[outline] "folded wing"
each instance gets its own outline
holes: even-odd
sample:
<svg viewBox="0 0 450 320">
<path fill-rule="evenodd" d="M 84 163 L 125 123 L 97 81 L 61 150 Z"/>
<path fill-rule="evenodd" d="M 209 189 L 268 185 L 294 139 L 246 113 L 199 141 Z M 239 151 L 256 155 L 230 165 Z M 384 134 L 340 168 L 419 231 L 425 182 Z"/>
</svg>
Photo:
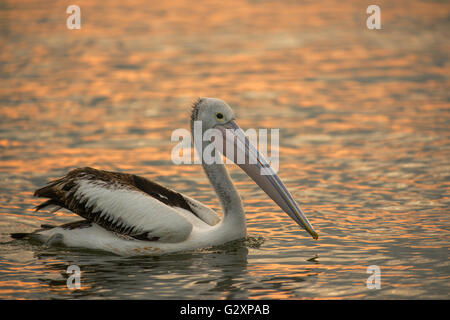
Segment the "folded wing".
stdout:
<svg viewBox="0 0 450 320">
<path fill-rule="evenodd" d="M 121 173 L 98 170 L 90 168 L 81 168 L 70 171 L 66 176 L 51 182 L 46 186 L 36 191 L 35 196 L 50 198 L 35 209 L 37 210 L 52 206 L 57 210 L 63 207 L 108 230 L 123 235 L 130 236 L 136 239 L 149 241 L 172 242 L 181 242 L 189 236 L 193 227 L 191 223 L 177 211 L 177 207 L 184 209 L 209 225 L 214 225 L 219 221 L 219 217 L 210 209 L 199 202 L 139 176 Z"/>
</svg>

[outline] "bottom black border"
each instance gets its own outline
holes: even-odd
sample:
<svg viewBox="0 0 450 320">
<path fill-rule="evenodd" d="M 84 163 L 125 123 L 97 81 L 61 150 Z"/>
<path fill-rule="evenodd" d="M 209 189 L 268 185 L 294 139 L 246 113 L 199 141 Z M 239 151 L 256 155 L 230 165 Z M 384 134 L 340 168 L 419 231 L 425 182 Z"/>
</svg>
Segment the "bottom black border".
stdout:
<svg viewBox="0 0 450 320">
<path fill-rule="evenodd" d="M 419 312 L 433 310 L 433 313 L 438 312 L 437 308 L 447 308 L 449 300 L 297 300 L 28 300 L 24 301 L 12 300 L 2 300 L 0 304 L 1 309 L 3 313 L 10 309 L 13 317 L 29 316 L 30 312 L 35 316 L 54 316 L 59 318 L 70 317 L 98 317 L 102 319 L 113 317 L 129 318 L 162 319 L 284 319 L 284 316 L 289 316 L 285 319 L 300 319 L 309 316 L 317 317 L 334 316 L 340 314 L 357 317 L 376 316 L 384 317 L 390 316 L 394 313 L 403 316 L 417 316 Z"/>
</svg>

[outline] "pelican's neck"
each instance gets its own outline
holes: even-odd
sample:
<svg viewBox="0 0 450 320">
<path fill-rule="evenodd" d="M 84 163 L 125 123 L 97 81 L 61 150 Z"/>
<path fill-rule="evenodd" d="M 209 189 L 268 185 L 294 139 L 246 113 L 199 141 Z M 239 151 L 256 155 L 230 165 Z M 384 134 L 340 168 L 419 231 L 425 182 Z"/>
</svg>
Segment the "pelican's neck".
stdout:
<svg viewBox="0 0 450 320">
<path fill-rule="evenodd" d="M 203 100 L 200 99 L 194 106 L 191 118 L 191 131 L 195 148 L 200 158 L 205 172 L 219 199 L 222 208 L 223 216 L 222 225 L 230 226 L 234 229 L 238 229 L 245 234 L 246 230 L 246 223 L 244 211 L 241 199 L 223 163 L 206 164 L 203 158 L 203 150 L 212 142 L 203 140 L 203 133 L 202 129 L 196 129 L 195 123 L 198 112 L 199 103 Z"/>
<path fill-rule="evenodd" d="M 203 161 L 203 166 L 204 170 L 220 201 L 224 216 L 222 222 L 242 225 L 245 229 L 245 215 L 241 199 L 226 169 L 224 164 L 205 164 Z"/>
</svg>

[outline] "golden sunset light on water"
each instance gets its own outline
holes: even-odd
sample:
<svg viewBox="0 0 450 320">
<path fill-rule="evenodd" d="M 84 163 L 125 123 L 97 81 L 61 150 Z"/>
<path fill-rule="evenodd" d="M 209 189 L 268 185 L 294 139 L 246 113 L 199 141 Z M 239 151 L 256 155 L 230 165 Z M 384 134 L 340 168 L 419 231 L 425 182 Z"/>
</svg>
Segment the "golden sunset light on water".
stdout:
<svg viewBox="0 0 450 320">
<path fill-rule="evenodd" d="M 449 261 L 450 148 L 449 55 L 450 5 L 444 1 L 379 1 L 382 28 L 370 30 L 366 24 L 368 3 L 360 1 L 150 1 L 75 1 L 81 12 L 80 29 L 66 27 L 68 1 L 20 1 L 3 1 L 0 8 L 0 299 L 255 299 L 449 299 Z M 30 233 L 44 225 L 56 226 L 81 219 L 78 215 L 65 209 L 33 211 L 43 200 L 32 196 L 36 189 L 76 168 L 88 167 L 142 176 L 199 201 L 224 216 L 217 196 L 200 164 L 174 164 L 170 156 L 176 143 L 170 140 L 175 129 L 190 129 L 191 107 L 198 97 L 214 97 L 226 101 L 235 113 L 238 125 L 243 129 L 279 129 L 279 176 L 320 237 L 317 242 L 275 203 L 238 165 L 226 165 L 244 205 L 248 237 L 234 243 L 153 257 L 125 257 L 104 252 L 47 245 L 11 238 L 10 233 Z M 73 264 L 81 269 L 80 289 L 69 288 L 67 268 Z M 379 267 L 380 288 L 368 288 L 368 266 Z"/>
</svg>

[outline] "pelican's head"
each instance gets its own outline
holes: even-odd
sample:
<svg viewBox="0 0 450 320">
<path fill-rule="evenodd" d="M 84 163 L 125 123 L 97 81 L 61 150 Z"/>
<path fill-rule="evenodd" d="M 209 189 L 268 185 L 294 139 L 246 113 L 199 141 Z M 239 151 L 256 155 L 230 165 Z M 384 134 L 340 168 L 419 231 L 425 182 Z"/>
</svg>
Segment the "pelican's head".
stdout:
<svg viewBox="0 0 450 320">
<path fill-rule="evenodd" d="M 202 121 L 202 128 L 203 132 L 213 128 L 217 125 L 222 125 L 231 121 L 235 119 L 233 111 L 229 105 L 223 101 L 219 99 L 213 98 L 200 98 L 194 103 L 191 118 L 192 122 L 197 121 Z"/>
<path fill-rule="evenodd" d="M 279 206 L 286 213 L 315 239 L 319 236 L 314 230 L 307 218 L 275 172 L 270 166 L 263 156 L 247 138 L 242 130 L 236 123 L 233 111 L 224 101 L 214 98 L 201 98 L 196 101 L 193 107 L 191 119 L 191 128 L 193 133 L 194 121 L 201 121 L 202 127 L 202 134 L 211 129 L 217 129 L 222 140 L 219 144 L 215 138 L 213 142 L 218 150 L 228 158 L 233 161 L 257 183 L 269 197 L 273 199 Z M 246 159 L 244 163 L 240 163 L 235 159 L 242 159 Z M 230 155 L 226 150 L 235 149 Z M 239 158 L 239 153 L 243 153 L 244 157 Z"/>
</svg>

